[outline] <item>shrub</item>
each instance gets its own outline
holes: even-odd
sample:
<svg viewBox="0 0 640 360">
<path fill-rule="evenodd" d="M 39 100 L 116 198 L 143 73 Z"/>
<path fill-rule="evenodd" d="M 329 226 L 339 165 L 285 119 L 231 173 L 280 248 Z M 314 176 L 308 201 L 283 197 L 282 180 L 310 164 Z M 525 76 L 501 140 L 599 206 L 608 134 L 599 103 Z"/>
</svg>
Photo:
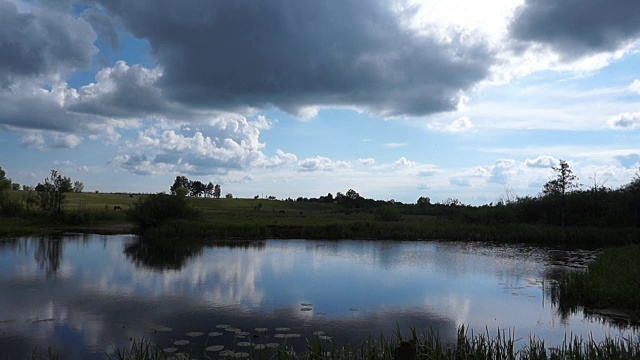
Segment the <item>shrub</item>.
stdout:
<svg viewBox="0 0 640 360">
<path fill-rule="evenodd" d="M 188 204 L 184 196 L 161 194 L 153 194 L 138 198 L 137 200 L 126 212 L 128 219 L 137 225 L 140 231 L 144 232 L 149 229 L 158 227 L 170 220 L 182 219 L 191 220 L 195 219 L 199 217 L 199 213 Z"/>
</svg>

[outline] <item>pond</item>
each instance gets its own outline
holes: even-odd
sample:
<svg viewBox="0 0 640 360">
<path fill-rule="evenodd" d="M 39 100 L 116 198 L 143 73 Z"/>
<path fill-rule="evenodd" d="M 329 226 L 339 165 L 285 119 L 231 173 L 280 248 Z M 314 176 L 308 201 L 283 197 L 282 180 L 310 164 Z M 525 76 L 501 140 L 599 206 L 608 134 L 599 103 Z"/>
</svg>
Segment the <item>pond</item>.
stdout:
<svg viewBox="0 0 640 360">
<path fill-rule="evenodd" d="M 64 358 L 101 358 L 143 337 L 170 351 L 189 352 L 239 350 L 250 342 L 266 345 L 286 343 L 300 349 L 315 332 L 337 342 L 361 343 L 368 335 L 391 337 L 398 327 L 405 334 L 413 326 L 419 331 L 434 329 L 442 339 L 453 339 L 459 325 L 467 325 L 476 332 L 503 330 L 514 332 L 519 344 L 523 346 L 531 333 L 544 340 L 548 346 L 562 343 L 566 334 L 601 339 L 605 336 L 636 334 L 636 330 L 622 327 L 582 313 L 560 313 L 552 297 L 553 278 L 560 272 L 582 267 L 596 256 L 592 251 L 567 251 L 517 245 L 431 241 L 422 242 L 273 240 L 219 244 L 150 244 L 131 236 L 68 235 L 63 237 L 29 237 L 0 240 L 0 358 L 28 357 L 36 346 L 40 349 L 54 348 Z"/>
</svg>

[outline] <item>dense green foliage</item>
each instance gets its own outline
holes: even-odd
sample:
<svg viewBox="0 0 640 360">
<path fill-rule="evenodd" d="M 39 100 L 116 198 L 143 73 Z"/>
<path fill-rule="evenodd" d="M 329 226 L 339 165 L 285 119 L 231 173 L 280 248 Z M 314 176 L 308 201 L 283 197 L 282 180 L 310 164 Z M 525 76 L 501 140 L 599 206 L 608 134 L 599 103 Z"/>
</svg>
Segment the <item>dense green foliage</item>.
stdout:
<svg viewBox="0 0 640 360">
<path fill-rule="evenodd" d="M 632 312 L 634 316 L 640 318 L 640 245 L 631 245 L 623 247 L 608 249 L 589 265 L 586 272 L 575 272 L 565 275 L 559 283 L 560 299 L 560 305 L 569 308 L 577 306 L 582 306 L 599 309 L 624 309 Z"/>
<path fill-rule="evenodd" d="M 128 219 L 136 225 L 141 233 L 145 233 L 147 230 L 155 228 L 168 223 L 184 219 L 197 220 L 198 216 L 198 212 L 187 202 L 184 196 L 161 194 L 153 194 L 139 197 L 126 212 Z"/>
</svg>

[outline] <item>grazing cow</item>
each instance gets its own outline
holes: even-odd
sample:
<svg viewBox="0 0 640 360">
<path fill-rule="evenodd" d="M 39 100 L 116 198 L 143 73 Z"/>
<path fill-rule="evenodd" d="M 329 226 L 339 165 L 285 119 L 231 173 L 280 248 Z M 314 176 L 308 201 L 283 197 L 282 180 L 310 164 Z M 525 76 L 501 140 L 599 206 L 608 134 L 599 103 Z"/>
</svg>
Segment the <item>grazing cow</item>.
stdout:
<svg viewBox="0 0 640 360">
<path fill-rule="evenodd" d="M 117 206 L 117 205 L 113 207 L 114 211 L 117 210 L 122 210 L 122 207 L 121 206 Z"/>
</svg>

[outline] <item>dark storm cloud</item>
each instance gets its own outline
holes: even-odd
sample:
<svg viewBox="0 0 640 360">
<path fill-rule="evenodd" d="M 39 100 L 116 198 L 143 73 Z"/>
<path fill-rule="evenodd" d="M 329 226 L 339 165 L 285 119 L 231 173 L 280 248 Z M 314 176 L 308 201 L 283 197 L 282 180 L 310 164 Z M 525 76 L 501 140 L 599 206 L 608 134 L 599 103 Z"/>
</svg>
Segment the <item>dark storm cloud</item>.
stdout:
<svg viewBox="0 0 640 360">
<path fill-rule="evenodd" d="M 164 0 L 98 0 L 105 9 L 120 18 L 126 29 L 138 37 L 148 40 L 163 71 L 159 85 L 169 98 L 194 106 L 233 109 L 274 105 L 295 114 L 301 114 L 307 106 L 340 106 L 355 107 L 383 115 L 421 115 L 455 109 L 459 90 L 466 90 L 487 76 L 495 57 L 483 43 L 473 44 L 457 39 L 444 43 L 427 36 L 419 36 L 402 26 L 402 18 L 390 9 L 391 3 L 383 0 L 323 1 L 280 0 L 252 1 L 195 0 L 186 2 Z"/>
<path fill-rule="evenodd" d="M 96 34 L 88 23 L 81 19 L 75 19 L 67 15 L 55 12 L 36 11 L 31 13 L 21 13 L 14 4 L 6 1 L 0 0 L 0 55 L 0 87 L 5 87 L 15 82 L 17 78 L 24 77 L 47 75 L 61 71 L 84 67 L 90 65 L 93 56 L 97 51 L 93 44 Z"/>
<path fill-rule="evenodd" d="M 640 1 L 636 0 L 526 0 L 524 4 L 517 9 L 509 29 L 512 37 L 519 40 L 549 45 L 566 59 L 572 59 L 594 53 L 612 51 L 619 49 L 630 41 L 637 39 L 640 34 Z"/>
</svg>

